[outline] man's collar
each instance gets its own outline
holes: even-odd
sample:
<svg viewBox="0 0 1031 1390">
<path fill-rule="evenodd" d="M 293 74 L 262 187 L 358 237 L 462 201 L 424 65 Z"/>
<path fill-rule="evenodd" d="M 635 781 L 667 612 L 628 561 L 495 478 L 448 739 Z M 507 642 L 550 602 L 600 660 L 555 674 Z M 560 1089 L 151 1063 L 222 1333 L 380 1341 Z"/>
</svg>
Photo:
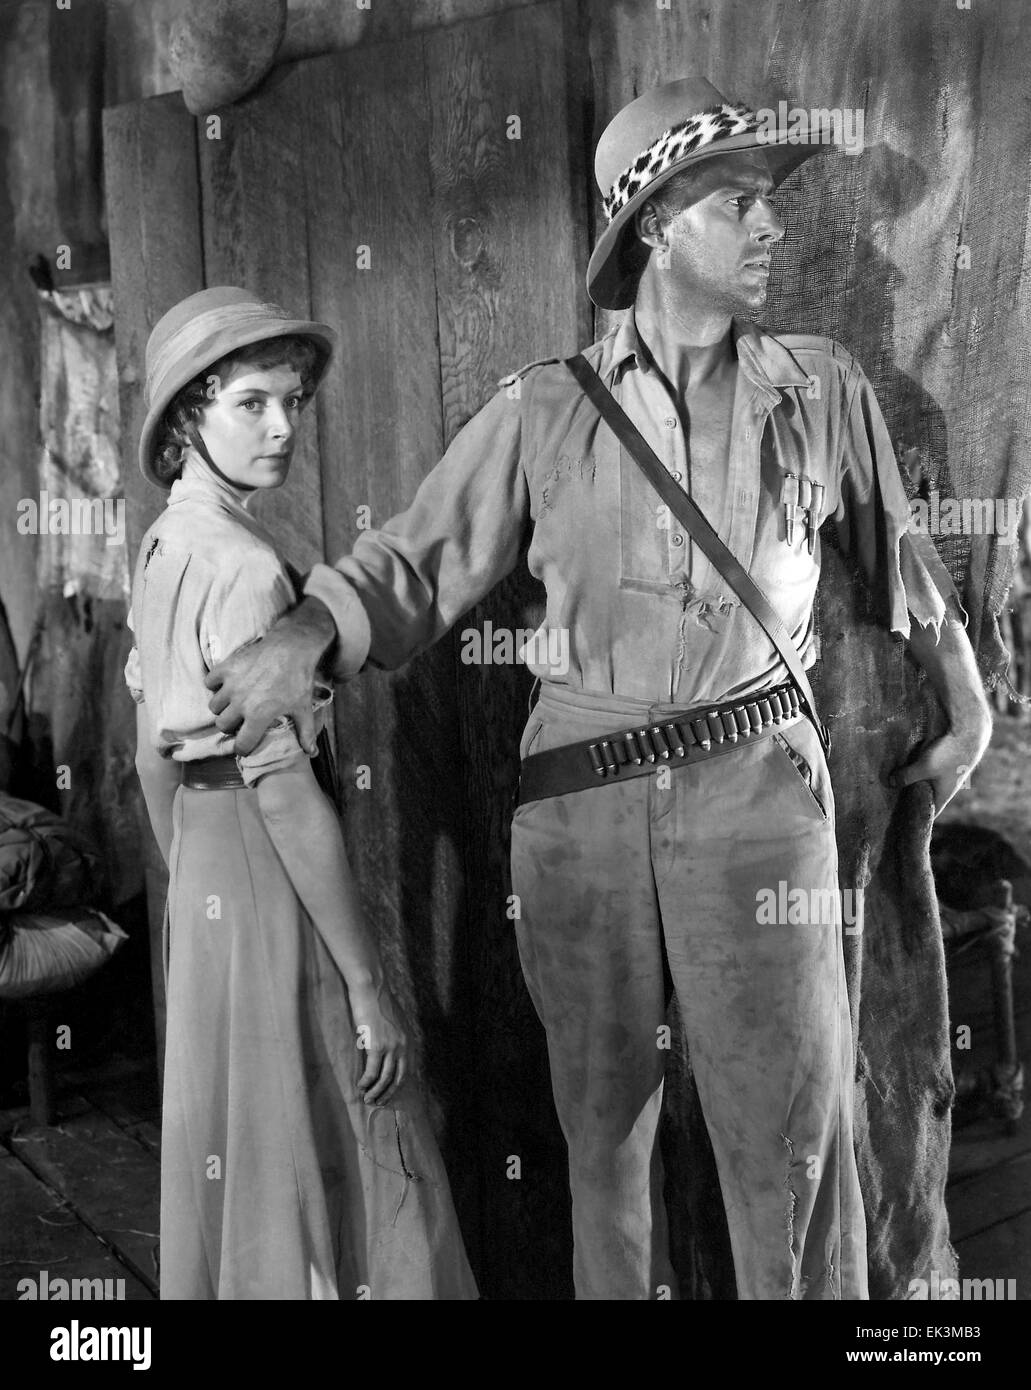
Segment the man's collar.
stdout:
<svg viewBox="0 0 1031 1390">
<path fill-rule="evenodd" d="M 766 388 L 806 386 L 810 381 L 788 350 L 774 337 L 748 320 L 733 318 L 732 335 L 741 370 L 755 385 Z M 637 329 L 634 307 L 629 307 L 613 336 L 610 356 L 601 375 L 616 374 L 631 359 L 642 370 L 648 373 L 651 369 Z"/>
<path fill-rule="evenodd" d="M 809 377 L 800 367 L 792 355 L 777 338 L 750 321 L 734 318 L 732 325 L 734 341 L 742 369 L 756 384 L 774 388 L 809 386 Z"/>
<path fill-rule="evenodd" d="M 623 315 L 621 320 L 614 332 L 609 359 L 604 365 L 603 376 L 611 373 L 615 375 L 626 362 L 631 359 L 646 373 L 651 370 L 646 353 L 643 352 L 636 324 L 635 311 L 632 305 Z"/>
</svg>

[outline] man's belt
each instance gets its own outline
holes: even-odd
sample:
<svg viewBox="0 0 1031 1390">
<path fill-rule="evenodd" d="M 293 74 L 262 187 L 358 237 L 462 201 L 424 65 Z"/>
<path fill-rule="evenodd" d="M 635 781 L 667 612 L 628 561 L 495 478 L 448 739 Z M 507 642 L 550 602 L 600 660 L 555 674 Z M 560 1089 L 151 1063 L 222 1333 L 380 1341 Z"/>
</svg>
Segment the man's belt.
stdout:
<svg viewBox="0 0 1031 1390">
<path fill-rule="evenodd" d="M 660 767 L 693 764 L 756 741 L 804 717 L 798 690 L 789 682 L 763 692 L 750 700 L 690 708 L 657 723 L 642 725 L 530 755 L 522 764 L 518 805 L 652 774 Z"/>
</svg>

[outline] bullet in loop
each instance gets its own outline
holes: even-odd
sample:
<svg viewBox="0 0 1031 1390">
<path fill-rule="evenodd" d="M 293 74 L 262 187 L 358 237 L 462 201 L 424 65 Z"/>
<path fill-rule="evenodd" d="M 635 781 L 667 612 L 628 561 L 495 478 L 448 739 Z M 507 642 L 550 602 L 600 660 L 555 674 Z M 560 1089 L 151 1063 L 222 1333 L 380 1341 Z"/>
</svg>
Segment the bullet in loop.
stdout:
<svg viewBox="0 0 1031 1390">
<path fill-rule="evenodd" d="M 706 714 L 706 721 L 708 725 L 712 739 L 718 744 L 722 744 L 725 738 L 722 722 L 717 712 L 713 711 Z"/>
<path fill-rule="evenodd" d="M 602 740 L 599 745 L 603 758 L 606 770 L 614 773 L 619 771 L 619 764 L 614 745 L 608 740 Z"/>
<path fill-rule="evenodd" d="M 670 749 L 666 739 L 664 730 L 662 726 L 657 725 L 652 727 L 649 731 L 652 744 L 660 757 L 668 760 L 670 753 Z"/>
</svg>

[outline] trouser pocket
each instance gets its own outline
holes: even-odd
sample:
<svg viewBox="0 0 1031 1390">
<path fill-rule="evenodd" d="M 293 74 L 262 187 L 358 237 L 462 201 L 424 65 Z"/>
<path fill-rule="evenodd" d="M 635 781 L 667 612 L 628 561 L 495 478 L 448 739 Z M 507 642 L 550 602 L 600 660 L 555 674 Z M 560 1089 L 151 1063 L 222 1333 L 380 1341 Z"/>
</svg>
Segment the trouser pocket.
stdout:
<svg viewBox="0 0 1031 1390">
<path fill-rule="evenodd" d="M 825 823 L 829 818 L 829 797 L 819 785 L 812 765 L 803 753 L 797 748 L 780 732 L 772 735 L 773 743 L 780 749 L 790 766 L 794 781 L 803 795 L 810 810 L 814 811 Z"/>
</svg>

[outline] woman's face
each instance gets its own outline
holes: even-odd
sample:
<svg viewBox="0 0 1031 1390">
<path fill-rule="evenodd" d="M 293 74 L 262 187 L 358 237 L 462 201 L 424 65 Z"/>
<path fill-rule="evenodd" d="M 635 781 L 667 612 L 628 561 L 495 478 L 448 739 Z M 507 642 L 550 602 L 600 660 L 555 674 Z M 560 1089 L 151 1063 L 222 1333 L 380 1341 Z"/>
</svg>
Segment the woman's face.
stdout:
<svg viewBox="0 0 1031 1390">
<path fill-rule="evenodd" d="M 233 482 L 254 490 L 281 487 L 289 471 L 299 416 L 305 402 L 300 374 L 287 365 L 264 369 L 243 365 L 231 368 L 225 379 L 212 378 L 209 382 L 210 404 L 206 406 L 198 426 L 201 437 L 216 466 Z"/>
</svg>

